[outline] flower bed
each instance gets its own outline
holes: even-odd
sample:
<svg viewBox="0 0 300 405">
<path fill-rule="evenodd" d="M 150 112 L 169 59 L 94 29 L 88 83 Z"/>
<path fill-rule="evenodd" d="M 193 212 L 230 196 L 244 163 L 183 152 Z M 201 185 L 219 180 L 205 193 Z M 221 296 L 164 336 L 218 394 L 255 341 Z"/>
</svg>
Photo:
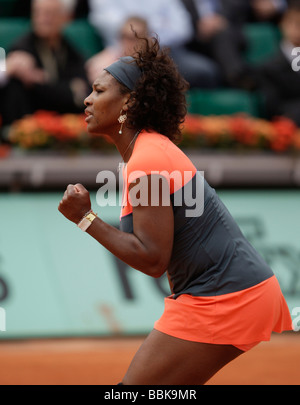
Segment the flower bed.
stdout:
<svg viewBox="0 0 300 405">
<path fill-rule="evenodd" d="M 264 150 L 270 150 L 276 152 L 296 151 L 300 152 L 300 129 L 290 120 L 284 117 L 279 117 L 270 122 L 266 120 L 250 117 L 246 115 L 220 116 L 212 116 L 206 117 L 194 115 L 188 115 L 184 124 L 183 133 L 183 146 L 204 147 L 223 149 Z"/>
<path fill-rule="evenodd" d="M 300 152 L 300 130 L 290 119 L 279 117 L 271 122 L 239 114 L 230 116 L 210 116 L 188 115 L 183 125 L 182 133 L 183 137 L 180 147 L 197 148 L 203 148 L 231 150 L 258 150 L 280 152 Z M 87 134 L 85 116 L 72 114 L 59 115 L 53 112 L 39 111 L 34 114 L 17 121 L 11 126 L 8 132 L 8 139 L 11 144 L 27 150 L 34 149 L 52 149 L 57 150 L 79 148 L 103 150 L 113 149 L 114 145 L 106 137 Z"/>
<path fill-rule="evenodd" d="M 99 136 L 91 136 L 87 133 L 86 128 L 85 115 L 77 114 L 58 114 L 54 112 L 44 111 L 38 111 L 32 115 L 28 116 L 14 122 L 10 127 L 7 136 L 8 140 L 11 144 L 27 150 L 34 149 L 60 149 L 86 148 L 107 147 L 109 144 L 109 140 Z"/>
</svg>

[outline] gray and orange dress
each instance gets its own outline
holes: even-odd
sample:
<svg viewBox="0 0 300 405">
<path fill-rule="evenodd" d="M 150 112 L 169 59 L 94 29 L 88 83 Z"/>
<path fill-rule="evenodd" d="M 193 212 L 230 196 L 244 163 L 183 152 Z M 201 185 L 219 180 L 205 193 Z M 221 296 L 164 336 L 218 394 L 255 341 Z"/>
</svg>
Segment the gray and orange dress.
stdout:
<svg viewBox="0 0 300 405">
<path fill-rule="evenodd" d="M 245 352 L 261 341 L 270 340 L 272 331 L 279 332 L 292 329 L 292 320 L 277 279 L 265 261 L 246 239 L 233 218 L 216 193 L 199 173 L 188 157 L 167 137 L 160 134 L 143 131 L 139 134 L 129 161 L 123 172 L 124 181 L 123 194 L 123 203 L 120 219 L 120 229 L 125 232 L 134 232 L 132 219 L 133 211 L 128 192 L 129 182 L 134 182 L 136 178 L 154 173 L 163 175 L 168 181 L 170 197 L 174 214 L 174 241 L 171 259 L 167 270 L 173 293 L 165 299 L 165 309 L 160 319 L 155 322 L 154 328 L 162 332 L 181 339 L 204 343 L 234 345 Z M 186 203 L 186 196 L 192 191 L 194 196 L 201 199 L 202 208 L 197 215 L 186 214 L 190 208 Z M 201 195 L 197 192 L 197 188 L 203 191 Z M 174 172 L 182 174 L 173 176 Z"/>
</svg>

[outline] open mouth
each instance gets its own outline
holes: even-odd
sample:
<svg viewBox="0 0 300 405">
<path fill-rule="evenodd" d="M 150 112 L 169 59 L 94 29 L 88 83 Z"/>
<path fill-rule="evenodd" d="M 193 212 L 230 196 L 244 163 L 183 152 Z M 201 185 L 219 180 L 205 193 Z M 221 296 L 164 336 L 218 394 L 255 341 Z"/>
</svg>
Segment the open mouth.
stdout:
<svg viewBox="0 0 300 405">
<path fill-rule="evenodd" d="M 90 111 L 86 109 L 85 111 L 85 115 L 86 115 L 85 121 L 89 121 L 92 117 L 93 116 L 91 112 Z"/>
</svg>

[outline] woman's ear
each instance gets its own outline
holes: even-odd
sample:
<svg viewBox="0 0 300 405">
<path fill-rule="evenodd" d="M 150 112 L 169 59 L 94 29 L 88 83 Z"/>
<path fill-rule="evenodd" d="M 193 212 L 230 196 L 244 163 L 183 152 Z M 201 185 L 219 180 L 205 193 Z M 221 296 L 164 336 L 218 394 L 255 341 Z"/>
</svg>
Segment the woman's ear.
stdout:
<svg viewBox="0 0 300 405">
<path fill-rule="evenodd" d="M 125 112 L 129 110 L 134 104 L 134 100 L 135 99 L 131 98 L 130 93 L 126 98 L 125 102 L 123 106 L 123 111 L 125 111 Z"/>
<path fill-rule="evenodd" d="M 132 108 L 134 106 L 135 102 L 135 98 L 134 97 L 130 97 L 127 104 L 128 105 L 128 109 Z"/>
</svg>

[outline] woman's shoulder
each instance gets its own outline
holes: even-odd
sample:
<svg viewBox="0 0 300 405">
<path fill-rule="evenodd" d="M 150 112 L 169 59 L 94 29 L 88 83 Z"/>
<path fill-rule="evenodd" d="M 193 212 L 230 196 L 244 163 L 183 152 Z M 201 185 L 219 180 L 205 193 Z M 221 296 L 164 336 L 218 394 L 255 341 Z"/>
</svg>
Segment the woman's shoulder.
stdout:
<svg viewBox="0 0 300 405">
<path fill-rule="evenodd" d="M 166 136 L 160 133 L 156 132 L 152 132 L 142 131 L 139 135 L 136 142 L 136 147 L 134 151 L 136 154 L 140 153 L 144 154 L 146 151 L 148 156 L 150 152 L 155 153 L 163 154 L 164 155 L 170 151 L 174 154 L 179 153 L 183 153 L 176 144 Z"/>
<path fill-rule="evenodd" d="M 128 171 L 137 170 L 145 171 L 148 175 L 152 171 L 165 171 L 172 172 L 175 170 L 193 170 L 194 166 L 190 160 L 178 146 L 176 145 L 166 136 L 156 132 L 150 132 L 142 131 L 138 137 L 131 157 L 128 163 Z"/>
</svg>

